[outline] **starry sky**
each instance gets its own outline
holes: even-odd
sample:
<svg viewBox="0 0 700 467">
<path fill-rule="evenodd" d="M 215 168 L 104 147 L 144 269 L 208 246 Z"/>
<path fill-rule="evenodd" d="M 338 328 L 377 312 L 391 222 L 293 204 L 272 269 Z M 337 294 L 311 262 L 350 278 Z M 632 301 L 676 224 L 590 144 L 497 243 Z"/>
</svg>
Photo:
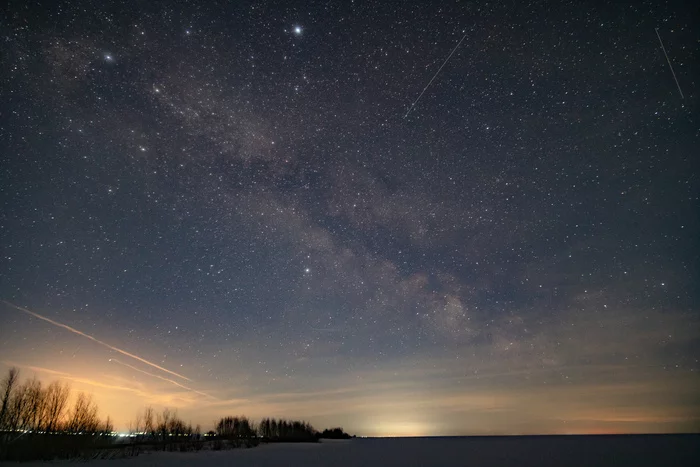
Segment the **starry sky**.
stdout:
<svg viewBox="0 0 700 467">
<path fill-rule="evenodd" d="M 80 1 L 8 2 L 0 17 L 0 372 L 14 365 L 44 381 L 63 380 L 93 395 L 121 430 L 147 405 L 175 408 L 184 419 L 210 427 L 219 415 L 304 417 L 318 428 L 340 425 L 350 432 L 369 436 L 566 433 L 679 432 L 700 431 L 700 209 L 698 93 L 698 8 L 689 2 L 505 2 Z M 676 80 L 658 38 L 665 46 Z"/>
</svg>

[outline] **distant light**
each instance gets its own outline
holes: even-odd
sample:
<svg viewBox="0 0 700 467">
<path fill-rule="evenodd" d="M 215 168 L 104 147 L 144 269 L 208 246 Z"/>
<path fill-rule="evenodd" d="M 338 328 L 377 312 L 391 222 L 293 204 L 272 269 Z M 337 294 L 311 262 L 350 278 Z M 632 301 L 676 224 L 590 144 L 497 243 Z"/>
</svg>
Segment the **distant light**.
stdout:
<svg viewBox="0 0 700 467">
<path fill-rule="evenodd" d="M 302 27 L 300 26 L 295 26 L 293 30 L 294 34 L 297 35 L 301 35 L 303 31 Z"/>
</svg>

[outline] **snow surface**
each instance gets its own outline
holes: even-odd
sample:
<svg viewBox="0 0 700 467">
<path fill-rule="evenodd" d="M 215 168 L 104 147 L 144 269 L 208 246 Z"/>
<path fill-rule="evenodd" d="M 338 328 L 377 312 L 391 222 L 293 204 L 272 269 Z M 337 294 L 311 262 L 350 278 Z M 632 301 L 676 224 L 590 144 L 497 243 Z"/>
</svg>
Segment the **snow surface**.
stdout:
<svg viewBox="0 0 700 467">
<path fill-rule="evenodd" d="M 255 448 L 220 451 L 204 451 L 187 453 L 167 452 L 144 453 L 134 458 L 67 463 L 88 467 L 161 467 L 198 466 L 207 467 L 230 466 L 300 466 L 304 467 L 327 466 L 337 467 L 378 465 L 383 466 L 563 466 L 668 466 L 700 465 L 700 435 L 656 436 L 584 437 L 574 436 L 550 437 L 435 438 L 358 439 L 343 441 L 327 441 L 315 444 L 279 444 L 263 445 Z M 61 465 L 67 462 L 7 464 L 8 465 L 34 466 Z"/>
</svg>

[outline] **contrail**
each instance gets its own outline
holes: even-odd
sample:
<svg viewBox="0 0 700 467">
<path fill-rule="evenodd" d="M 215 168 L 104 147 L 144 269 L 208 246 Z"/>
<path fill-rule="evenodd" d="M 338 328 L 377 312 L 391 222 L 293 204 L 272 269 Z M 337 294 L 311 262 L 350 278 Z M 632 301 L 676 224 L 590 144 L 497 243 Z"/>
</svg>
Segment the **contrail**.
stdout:
<svg viewBox="0 0 700 467">
<path fill-rule="evenodd" d="M 13 304 L 5 300 L 2 300 L 3 303 L 11 307 L 52 324 L 89 339 L 116 352 L 134 359 L 165 372 L 191 382 L 192 380 L 184 376 L 160 366 L 138 356 L 108 344 L 96 338 L 69 326 L 58 322 L 22 307 Z"/>
<path fill-rule="evenodd" d="M 145 374 L 149 376 L 157 378 L 170 383 L 174 385 L 192 392 L 214 399 L 217 400 L 219 399 L 208 394 L 194 389 L 181 384 L 175 381 L 152 373 L 145 371 L 133 366 L 120 361 L 116 358 L 112 358 L 108 361 L 114 362 L 127 367 L 138 372 Z"/>
<path fill-rule="evenodd" d="M 677 78 L 665 48 L 661 38 L 659 32 L 658 28 L 655 28 L 655 31 L 666 59 L 671 71 L 679 92 L 682 99 L 684 99 L 684 95 L 683 94 Z"/>
<path fill-rule="evenodd" d="M 404 119 L 408 116 L 422 96 L 431 84 L 435 79 L 445 65 L 466 37 L 467 34 L 465 34 L 454 48 L 434 75 L 422 91 L 418 97 L 413 103 L 405 115 Z"/>
</svg>

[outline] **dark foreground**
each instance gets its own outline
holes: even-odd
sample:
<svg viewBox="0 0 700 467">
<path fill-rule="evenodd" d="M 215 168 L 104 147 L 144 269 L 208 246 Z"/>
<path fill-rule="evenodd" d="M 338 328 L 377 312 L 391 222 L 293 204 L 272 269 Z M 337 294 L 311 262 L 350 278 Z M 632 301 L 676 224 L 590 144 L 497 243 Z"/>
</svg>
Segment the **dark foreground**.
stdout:
<svg viewBox="0 0 700 467">
<path fill-rule="evenodd" d="M 304 467 L 329 465 L 334 467 L 375 465 L 380 466 L 562 466 L 566 467 L 587 466 L 700 466 L 700 435 L 629 435 L 625 436 L 540 436 L 516 437 L 399 438 L 358 439 L 305 444 L 282 444 L 263 445 L 254 448 L 225 451 L 203 451 L 186 453 L 164 452 L 145 453 L 128 459 L 90 461 L 79 464 L 85 467 L 166 467 L 196 465 L 206 467 L 237 465 L 273 466 L 292 465 Z M 21 465 L 47 465 L 40 462 Z"/>
</svg>

